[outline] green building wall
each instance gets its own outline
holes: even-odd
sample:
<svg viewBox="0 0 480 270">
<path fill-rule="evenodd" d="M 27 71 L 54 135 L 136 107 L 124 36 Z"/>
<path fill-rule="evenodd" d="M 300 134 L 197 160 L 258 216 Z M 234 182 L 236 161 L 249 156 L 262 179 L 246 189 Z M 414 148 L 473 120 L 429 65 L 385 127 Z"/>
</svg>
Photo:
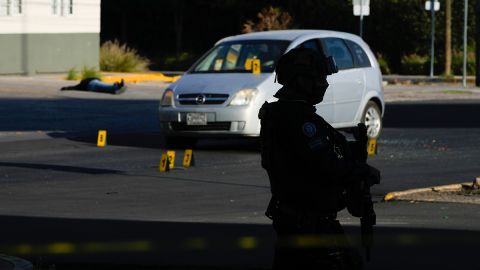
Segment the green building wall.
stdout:
<svg viewBox="0 0 480 270">
<path fill-rule="evenodd" d="M 0 34 L 0 74 L 18 74 L 33 75 L 39 73 L 48 73 L 65 72 L 72 68 L 80 69 L 84 66 L 98 68 L 99 64 L 99 60 L 100 40 L 99 33 L 64 33 L 60 34 Z"/>
</svg>

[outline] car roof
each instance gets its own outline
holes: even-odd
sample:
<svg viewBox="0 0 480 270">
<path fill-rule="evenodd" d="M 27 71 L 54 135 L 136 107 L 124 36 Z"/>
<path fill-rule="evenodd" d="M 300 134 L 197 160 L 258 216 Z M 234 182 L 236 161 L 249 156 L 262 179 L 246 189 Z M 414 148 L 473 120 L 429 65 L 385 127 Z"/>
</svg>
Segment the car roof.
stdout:
<svg viewBox="0 0 480 270">
<path fill-rule="evenodd" d="M 359 36 L 352 34 L 344 32 L 325 30 L 276 30 L 272 31 L 257 32 L 239 35 L 227 37 L 220 40 L 215 44 L 223 42 L 237 41 L 250 40 L 284 40 L 293 41 L 299 39 L 305 39 L 319 37 L 329 37 L 333 36 L 341 38 L 348 38 L 354 40 L 362 40 Z"/>
</svg>

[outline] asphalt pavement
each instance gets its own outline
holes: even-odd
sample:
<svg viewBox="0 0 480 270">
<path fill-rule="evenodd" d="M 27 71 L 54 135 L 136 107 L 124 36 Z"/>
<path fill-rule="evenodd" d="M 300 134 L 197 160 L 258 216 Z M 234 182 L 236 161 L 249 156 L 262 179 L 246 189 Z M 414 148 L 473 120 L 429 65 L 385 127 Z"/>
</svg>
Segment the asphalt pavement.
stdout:
<svg viewBox="0 0 480 270">
<path fill-rule="evenodd" d="M 269 195 L 268 177 L 259 164 L 258 144 L 253 140 L 202 140 L 194 151 L 197 165 L 187 170 L 177 169 L 165 174 L 157 172 L 160 156 L 166 149 L 159 137 L 156 119 L 156 107 L 166 84 L 154 83 L 130 85 L 126 93 L 119 96 L 80 92 L 58 92 L 59 87 L 71 83 L 50 77 L 24 78 L 13 77 L 0 77 L 0 222 L 2 229 L 1 252 L 29 259 L 37 265 L 65 265 L 65 269 L 72 269 L 73 265 L 127 265 L 183 267 L 196 266 L 247 269 L 268 269 L 272 258 L 274 235 L 269 221 L 263 214 Z M 480 99 L 476 95 L 477 88 L 460 93 L 458 86 L 437 85 L 414 99 L 397 99 L 402 93 L 420 91 L 412 88 L 399 89 L 395 86 L 387 86 L 384 91 L 388 102 L 385 117 L 385 128 L 379 143 L 379 155 L 371 159 L 371 163 L 382 169 L 383 183 L 374 189 L 378 219 L 376 243 L 373 252 L 374 259 L 367 269 L 422 269 L 427 268 L 448 269 L 479 269 L 479 264 L 471 260 L 478 252 L 475 247 L 480 238 L 480 206 L 445 203 L 381 202 L 381 198 L 387 191 L 454 182 L 464 182 L 479 174 L 480 139 L 480 125 L 476 119 L 480 111 Z M 358 220 L 341 211 L 340 220 L 358 245 Z M 108 145 L 104 148 L 95 147 L 97 129 L 108 129 Z"/>
</svg>

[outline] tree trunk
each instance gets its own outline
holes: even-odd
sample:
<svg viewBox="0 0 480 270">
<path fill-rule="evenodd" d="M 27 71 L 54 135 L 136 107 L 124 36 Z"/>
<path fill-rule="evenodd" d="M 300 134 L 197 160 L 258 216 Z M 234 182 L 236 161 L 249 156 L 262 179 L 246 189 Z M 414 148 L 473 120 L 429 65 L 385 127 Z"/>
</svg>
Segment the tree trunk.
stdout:
<svg viewBox="0 0 480 270">
<path fill-rule="evenodd" d="M 451 74 L 452 54 L 451 34 L 452 22 L 452 4 L 453 0 L 445 0 L 445 12 L 446 16 L 445 23 L 446 21 L 445 30 L 445 76 L 449 76 L 453 74 Z"/>
</svg>

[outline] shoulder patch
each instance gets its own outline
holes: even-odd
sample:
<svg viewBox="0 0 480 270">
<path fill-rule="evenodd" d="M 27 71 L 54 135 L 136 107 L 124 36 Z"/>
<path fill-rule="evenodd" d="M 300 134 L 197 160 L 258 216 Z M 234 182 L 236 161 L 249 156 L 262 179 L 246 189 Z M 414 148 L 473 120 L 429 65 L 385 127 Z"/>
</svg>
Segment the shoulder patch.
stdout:
<svg viewBox="0 0 480 270">
<path fill-rule="evenodd" d="M 303 124 L 302 129 L 303 133 L 309 138 L 313 137 L 316 133 L 317 129 L 314 123 L 311 122 L 307 122 Z"/>
</svg>

